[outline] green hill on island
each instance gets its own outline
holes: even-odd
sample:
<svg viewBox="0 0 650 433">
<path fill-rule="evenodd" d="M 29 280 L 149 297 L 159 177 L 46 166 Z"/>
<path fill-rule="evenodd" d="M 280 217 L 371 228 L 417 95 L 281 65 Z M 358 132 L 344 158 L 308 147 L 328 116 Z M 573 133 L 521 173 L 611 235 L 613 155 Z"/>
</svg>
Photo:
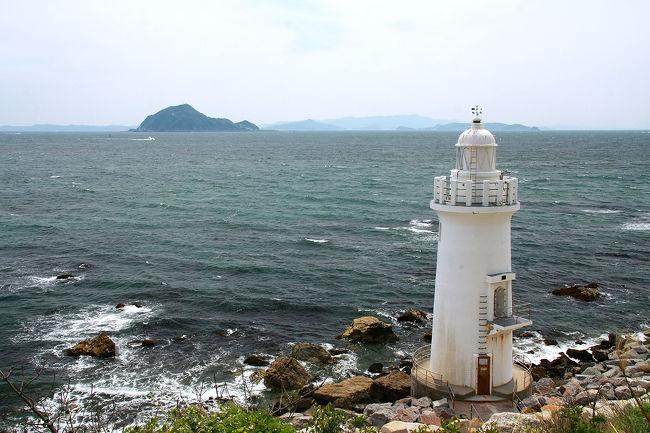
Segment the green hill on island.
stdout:
<svg viewBox="0 0 650 433">
<path fill-rule="evenodd" d="M 230 131 L 234 132 L 249 131 L 258 131 L 259 129 L 256 125 L 245 120 L 237 123 L 225 118 L 211 118 L 196 110 L 188 104 L 168 107 L 154 114 L 147 116 L 137 129 L 130 130 L 134 132 L 177 132 L 210 131 Z"/>
</svg>

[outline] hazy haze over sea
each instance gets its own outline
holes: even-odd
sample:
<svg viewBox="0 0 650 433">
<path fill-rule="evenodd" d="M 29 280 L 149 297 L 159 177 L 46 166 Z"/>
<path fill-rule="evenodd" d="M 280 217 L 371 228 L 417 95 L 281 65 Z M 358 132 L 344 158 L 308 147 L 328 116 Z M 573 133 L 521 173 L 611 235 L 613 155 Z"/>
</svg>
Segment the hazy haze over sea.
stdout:
<svg viewBox="0 0 650 433">
<path fill-rule="evenodd" d="M 56 370 L 59 383 L 70 381 L 75 397 L 84 398 L 92 387 L 103 400 L 118 400 L 121 409 L 150 404 L 149 392 L 170 404 L 180 395 L 191 398 L 195 384 L 215 378 L 237 392 L 243 357 L 254 352 L 276 356 L 288 354 L 291 343 L 306 341 L 349 349 L 348 343 L 334 339 L 356 317 L 369 314 L 394 323 L 400 341 L 385 347 L 359 346 L 336 367 L 335 376 L 366 368 L 372 362 L 394 363 L 421 345 L 426 328 L 395 323 L 395 315 L 410 307 L 433 311 L 437 226 L 436 214 L 429 208 L 434 176 L 448 174 L 454 163 L 457 133 L 423 132 L 338 132 L 316 133 L 156 133 L 154 141 L 133 140 L 149 134 L 44 133 L 0 134 L 0 307 L 0 369 L 23 365 L 31 371 L 41 366 Z M 647 132 L 541 132 L 497 134 L 497 167 L 520 179 L 521 210 L 512 219 L 514 290 L 516 301 L 533 303 L 533 329 L 564 344 L 597 337 L 604 332 L 649 326 L 650 296 L 650 165 L 647 158 L 650 136 Z M 69 358 L 62 350 L 102 331 L 118 343 L 116 359 Z M 604 296 L 590 304 L 548 294 L 554 287 L 598 281 Z M 532 358 L 553 354 L 538 341 L 519 342 L 519 351 L 533 350 Z M 116 303 L 141 302 L 142 306 L 116 310 Z M 139 348 L 144 337 L 157 341 L 154 348 Z M 2 387 L 0 410 L 12 400 Z M 74 273 L 75 280 L 56 281 L 56 275 Z"/>
</svg>

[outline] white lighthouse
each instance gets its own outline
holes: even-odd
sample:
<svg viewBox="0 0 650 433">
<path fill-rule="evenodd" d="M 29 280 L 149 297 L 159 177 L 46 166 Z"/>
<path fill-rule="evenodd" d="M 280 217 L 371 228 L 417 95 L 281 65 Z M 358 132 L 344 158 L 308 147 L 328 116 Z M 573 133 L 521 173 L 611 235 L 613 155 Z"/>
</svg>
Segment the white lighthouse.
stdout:
<svg viewBox="0 0 650 433">
<path fill-rule="evenodd" d="M 470 128 L 461 134 L 456 145 L 456 165 L 449 176 L 436 176 L 434 184 L 434 197 L 429 206 L 438 214 L 439 229 L 432 338 L 431 347 L 417 351 L 414 355 L 413 394 L 418 395 L 452 394 L 456 399 L 470 399 L 490 395 L 509 398 L 515 393 L 522 395 L 530 386 L 530 374 L 512 361 L 512 331 L 532 323 L 527 314 L 513 309 L 512 284 L 516 277 L 511 268 L 511 217 L 519 208 L 517 178 L 504 176 L 502 171 L 496 169 L 496 154 L 497 144 L 493 135 L 483 127 L 480 116 L 481 112 L 478 106 L 472 109 L 475 116 Z"/>
</svg>

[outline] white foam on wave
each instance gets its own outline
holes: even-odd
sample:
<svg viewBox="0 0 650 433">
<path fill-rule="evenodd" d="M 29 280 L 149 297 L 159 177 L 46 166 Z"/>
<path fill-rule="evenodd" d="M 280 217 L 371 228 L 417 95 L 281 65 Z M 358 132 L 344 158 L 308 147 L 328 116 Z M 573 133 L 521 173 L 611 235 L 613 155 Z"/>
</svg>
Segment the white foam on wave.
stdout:
<svg viewBox="0 0 650 433">
<path fill-rule="evenodd" d="M 329 243 L 330 241 L 326 239 L 322 239 L 306 238 L 305 236 L 304 240 L 306 240 L 306 241 L 320 244 Z"/>
<path fill-rule="evenodd" d="M 50 178 L 53 179 L 61 178 L 63 176 L 57 175 L 51 175 Z"/>
<path fill-rule="evenodd" d="M 513 354 L 529 362 L 537 364 L 542 359 L 555 360 L 561 352 L 566 352 L 567 349 L 571 348 L 579 350 L 585 350 L 597 344 L 603 339 L 607 339 L 607 335 L 605 334 L 595 338 L 588 338 L 578 331 L 566 334 L 569 339 L 558 340 L 558 345 L 545 345 L 543 336 L 537 332 L 533 332 L 534 337 L 530 338 L 518 338 L 513 341 Z M 576 341 L 581 341 L 581 344 L 576 344 Z"/>
<path fill-rule="evenodd" d="M 50 316 L 42 316 L 31 322 L 24 324 L 26 332 L 17 334 L 14 338 L 18 341 L 33 341 L 36 337 L 42 341 L 55 342 L 54 351 L 58 352 L 61 348 L 77 342 L 81 339 L 95 336 L 101 333 L 110 332 L 117 332 L 128 328 L 137 322 L 142 322 L 151 318 L 154 314 L 153 310 L 147 306 L 137 307 L 133 305 L 128 305 L 120 309 L 110 306 L 91 305 L 81 310 L 69 313 L 57 313 Z"/>
<path fill-rule="evenodd" d="M 650 230 L 650 222 L 642 222 L 638 223 L 626 223 L 621 226 L 622 230 L 631 231 L 646 231 Z"/>
<path fill-rule="evenodd" d="M 584 209 L 583 212 L 590 214 L 613 214 L 622 212 L 620 210 L 606 209 Z"/>
<path fill-rule="evenodd" d="M 386 231 L 391 229 L 388 227 L 378 226 L 373 227 L 374 230 L 377 230 Z"/>
</svg>

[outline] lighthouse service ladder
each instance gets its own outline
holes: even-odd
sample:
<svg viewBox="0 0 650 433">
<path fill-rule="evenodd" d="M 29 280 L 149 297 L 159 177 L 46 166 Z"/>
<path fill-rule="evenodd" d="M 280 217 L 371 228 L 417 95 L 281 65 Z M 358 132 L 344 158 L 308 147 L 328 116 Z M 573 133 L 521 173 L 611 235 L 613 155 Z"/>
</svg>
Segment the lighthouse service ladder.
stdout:
<svg viewBox="0 0 650 433">
<path fill-rule="evenodd" d="M 488 304 L 487 295 L 480 295 L 479 300 L 479 314 L 478 327 L 479 325 L 478 334 L 478 351 L 480 355 L 487 355 L 487 312 Z"/>
</svg>

